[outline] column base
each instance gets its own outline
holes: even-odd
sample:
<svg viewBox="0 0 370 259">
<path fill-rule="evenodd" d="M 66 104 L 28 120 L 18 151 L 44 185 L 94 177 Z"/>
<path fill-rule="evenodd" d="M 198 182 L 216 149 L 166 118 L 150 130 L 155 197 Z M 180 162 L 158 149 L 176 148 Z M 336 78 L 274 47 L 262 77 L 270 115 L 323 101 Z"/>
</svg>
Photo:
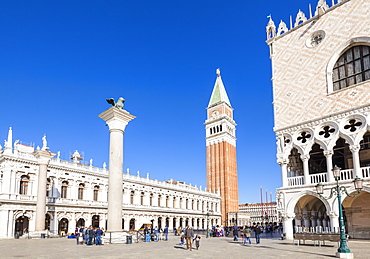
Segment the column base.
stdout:
<svg viewBox="0 0 370 259">
<path fill-rule="evenodd" d="M 337 252 L 336 255 L 337 258 L 340 258 L 353 259 L 354 257 L 353 253 L 343 253 Z"/>
</svg>

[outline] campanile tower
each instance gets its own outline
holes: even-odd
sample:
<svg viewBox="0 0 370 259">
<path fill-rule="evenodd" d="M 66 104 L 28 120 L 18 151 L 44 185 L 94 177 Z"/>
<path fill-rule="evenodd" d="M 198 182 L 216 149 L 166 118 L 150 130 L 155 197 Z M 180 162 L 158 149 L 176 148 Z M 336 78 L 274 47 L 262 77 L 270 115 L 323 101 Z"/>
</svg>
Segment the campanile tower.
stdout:
<svg viewBox="0 0 370 259">
<path fill-rule="evenodd" d="M 220 75 L 220 69 L 217 69 L 217 77 L 207 109 L 207 120 L 205 121 L 206 137 L 206 146 L 207 190 L 215 193 L 219 192 L 222 198 L 221 203 L 222 225 L 232 225 L 227 216 L 229 212 L 237 212 L 239 203 L 238 198 L 238 180 L 237 173 L 236 150 L 236 141 L 235 128 L 236 124 L 233 118 L 233 108 L 232 108 Z"/>
</svg>

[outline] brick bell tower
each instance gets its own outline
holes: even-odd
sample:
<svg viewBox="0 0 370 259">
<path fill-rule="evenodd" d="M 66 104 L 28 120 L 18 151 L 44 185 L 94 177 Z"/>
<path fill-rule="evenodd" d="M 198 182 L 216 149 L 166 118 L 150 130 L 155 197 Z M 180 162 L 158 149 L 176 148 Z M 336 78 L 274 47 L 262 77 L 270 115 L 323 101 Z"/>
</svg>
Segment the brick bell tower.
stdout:
<svg viewBox="0 0 370 259">
<path fill-rule="evenodd" d="M 232 108 L 220 75 L 220 69 L 217 69 L 217 77 L 207 109 L 207 120 L 205 121 L 206 137 L 206 146 L 207 190 L 214 193 L 218 193 L 222 196 L 221 203 L 222 225 L 227 226 L 232 224 L 228 218 L 228 212 L 237 212 L 239 208 L 238 193 L 238 181 L 236 155 L 236 137 L 235 132 L 236 128 L 236 124 L 233 118 L 233 108 Z"/>
</svg>

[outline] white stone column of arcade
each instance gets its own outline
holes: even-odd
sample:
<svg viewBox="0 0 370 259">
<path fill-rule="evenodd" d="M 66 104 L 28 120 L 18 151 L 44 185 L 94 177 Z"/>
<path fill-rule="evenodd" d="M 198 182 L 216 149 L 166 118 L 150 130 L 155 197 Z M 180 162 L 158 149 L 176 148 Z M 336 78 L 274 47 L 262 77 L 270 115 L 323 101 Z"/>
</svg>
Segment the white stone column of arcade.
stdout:
<svg viewBox="0 0 370 259">
<path fill-rule="evenodd" d="M 311 182 L 309 174 L 309 166 L 308 162 L 310 158 L 310 155 L 302 155 L 301 158 L 303 162 L 304 179 L 304 184 L 306 185 L 311 184 Z"/>
<path fill-rule="evenodd" d="M 47 165 L 49 164 L 50 160 L 55 154 L 45 150 L 35 150 L 34 154 L 38 161 L 39 165 L 38 183 L 37 194 L 36 208 L 36 212 L 35 231 L 45 231 L 45 224 L 46 202 L 47 179 Z"/>
<path fill-rule="evenodd" d="M 283 218 L 283 230 L 286 234 L 286 239 L 289 240 L 293 240 L 293 224 L 292 222 L 295 217 L 295 213 L 288 213 L 284 215 L 283 214 L 282 220 Z"/>
<path fill-rule="evenodd" d="M 332 157 L 334 153 L 333 150 L 326 150 L 328 151 L 324 151 L 324 155 L 326 158 L 327 170 L 328 182 L 335 182 L 335 180 L 332 171 L 333 168 Z"/>
<path fill-rule="evenodd" d="M 353 159 L 353 166 L 355 174 L 353 175 L 354 179 L 356 176 L 361 176 L 361 172 L 360 161 L 359 155 L 360 145 L 352 145 L 348 147 L 352 153 Z"/>
<path fill-rule="evenodd" d="M 123 172 L 123 136 L 127 123 L 136 117 L 121 108 L 111 107 L 98 116 L 105 121 L 109 127 L 110 137 L 109 160 L 108 191 L 108 218 L 107 231 L 114 232 L 122 231 L 122 208 Z"/>
</svg>

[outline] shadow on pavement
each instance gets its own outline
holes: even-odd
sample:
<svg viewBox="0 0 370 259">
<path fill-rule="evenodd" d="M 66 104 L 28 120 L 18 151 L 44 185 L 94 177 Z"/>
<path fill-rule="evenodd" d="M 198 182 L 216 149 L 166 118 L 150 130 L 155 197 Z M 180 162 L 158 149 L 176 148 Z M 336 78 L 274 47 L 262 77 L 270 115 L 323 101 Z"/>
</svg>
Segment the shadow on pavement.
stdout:
<svg viewBox="0 0 370 259">
<path fill-rule="evenodd" d="M 174 248 L 179 249 L 187 250 L 186 249 L 186 247 L 181 245 L 175 245 Z"/>
</svg>

